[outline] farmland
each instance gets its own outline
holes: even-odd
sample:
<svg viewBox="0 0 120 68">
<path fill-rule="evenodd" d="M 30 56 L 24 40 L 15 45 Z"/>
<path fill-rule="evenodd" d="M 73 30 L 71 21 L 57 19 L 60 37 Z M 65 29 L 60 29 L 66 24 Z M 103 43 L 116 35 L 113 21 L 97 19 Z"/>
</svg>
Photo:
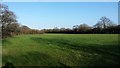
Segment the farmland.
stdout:
<svg viewBox="0 0 120 68">
<path fill-rule="evenodd" d="M 2 42 L 2 47 L 3 53 L 2 51 L 3 61 L 2 59 L 3 65 L 8 62 L 12 63 L 15 66 L 63 66 L 67 67 L 72 66 L 79 66 L 85 68 L 85 67 L 94 66 L 98 66 L 96 67 L 103 66 L 118 66 L 120 63 L 119 56 L 120 58 L 120 49 L 119 51 L 120 46 L 118 44 L 118 34 L 35 34 L 31 35 L 23 35 L 15 36 L 11 38 L 4 39 Z"/>
</svg>

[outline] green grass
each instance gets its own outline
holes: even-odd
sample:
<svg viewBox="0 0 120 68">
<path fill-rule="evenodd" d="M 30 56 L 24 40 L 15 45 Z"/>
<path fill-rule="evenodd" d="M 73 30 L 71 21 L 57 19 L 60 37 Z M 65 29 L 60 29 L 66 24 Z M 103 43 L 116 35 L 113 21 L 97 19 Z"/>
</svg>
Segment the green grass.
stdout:
<svg viewBox="0 0 120 68">
<path fill-rule="evenodd" d="M 79 66 L 84 68 L 88 66 L 98 66 L 96 67 L 103 66 L 119 66 L 120 62 L 119 57 L 120 59 L 120 49 L 119 51 L 120 46 L 118 44 L 118 35 L 116 34 L 43 34 L 37 35 L 37 34 L 35 35 L 22 35 L 16 36 L 12 38 L 8 38 L 5 40 L 3 40 L 3 44 L 2 48 L 3 52 L 3 65 L 8 62 L 14 63 L 12 64 L 15 66 Z"/>
</svg>

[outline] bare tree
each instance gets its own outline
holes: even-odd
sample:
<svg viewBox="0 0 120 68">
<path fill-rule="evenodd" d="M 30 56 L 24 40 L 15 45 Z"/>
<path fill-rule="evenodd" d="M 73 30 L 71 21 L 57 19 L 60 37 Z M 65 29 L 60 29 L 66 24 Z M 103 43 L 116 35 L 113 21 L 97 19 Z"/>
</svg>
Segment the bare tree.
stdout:
<svg viewBox="0 0 120 68">
<path fill-rule="evenodd" d="M 11 32 L 9 31 L 8 26 L 14 23 L 17 23 L 16 17 L 17 18 L 15 14 L 13 13 L 15 12 L 10 11 L 8 7 L 9 6 L 3 5 L 5 4 L 0 4 L 1 11 L 0 12 L 0 26 L 2 30 L 2 36 L 3 38 L 9 36 Z"/>
<path fill-rule="evenodd" d="M 79 26 L 80 25 L 74 25 L 73 28 L 74 31 L 76 32 L 80 31 L 78 30 Z"/>
<path fill-rule="evenodd" d="M 106 29 L 108 27 L 115 26 L 115 24 L 113 24 L 113 23 L 109 18 L 105 17 L 101 17 L 100 19 L 101 20 L 97 22 L 94 26 L 96 28 L 102 28 Z"/>
<path fill-rule="evenodd" d="M 85 31 L 91 29 L 91 27 L 86 24 L 82 24 L 79 26 L 79 30 Z"/>
<path fill-rule="evenodd" d="M 111 23 L 112 26 L 112 22 L 109 18 L 105 17 L 102 17 L 100 18 L 101 22 L 100 20 L 101 24 L 102 22 L 103 28 L 107 28 Z"/>
<path fill-rule="evenodd" d="M 104 25 L 100 22 L 102 21 L 98 21 L 93 27 L 95 28 L 99 28 L 99 29 L 103 28 L 102 25 Z"/>
</svg>

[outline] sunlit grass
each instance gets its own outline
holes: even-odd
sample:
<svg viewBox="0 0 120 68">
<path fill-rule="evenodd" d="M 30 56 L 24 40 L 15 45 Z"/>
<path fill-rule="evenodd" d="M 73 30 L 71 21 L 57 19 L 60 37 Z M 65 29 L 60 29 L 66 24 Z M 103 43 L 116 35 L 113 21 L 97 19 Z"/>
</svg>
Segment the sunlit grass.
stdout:
<svg viewBox="0 0 120 68">
<path fill-rule="evenodd" d="M 116 66 L 120 64 L 119 58 L 120 56 L 120 52 L 118 42 L 118 35 L 116 34 L 39 34 L 41 35 L 38 34 L 34 35 L 24 35 L 16 36 L 12 38 L 9 38 L 5 40 L 3 40 L 3 64 L 7 63 L 5 62 L 10 62 L 14 64 L 12 65 L 19 66 L 79 66 L 83 67 L 88 66 L 108 66 L 112 65 Z"/>
</svg>

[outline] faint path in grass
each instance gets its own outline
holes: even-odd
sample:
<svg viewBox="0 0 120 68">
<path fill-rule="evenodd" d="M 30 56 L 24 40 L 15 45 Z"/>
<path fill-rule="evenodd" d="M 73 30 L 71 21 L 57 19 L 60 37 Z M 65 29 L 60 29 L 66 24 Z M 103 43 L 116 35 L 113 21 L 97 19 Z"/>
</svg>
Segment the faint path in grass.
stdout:
<svg viewBox="0 0 120 68">
<path fill-rule="evenodd" d="M 11 55 L 7 56 L 3 56 L 3 60 L 4 62 L 2 63 L 6 62 L 10 62 L 14 64 L 14 65 L 21 66 L 63 66 L 68 67 L 68 66 L 62 63 L 57 61 L 49 55 L 45 54 L 46 53 L 42 53 L 35 51 L 31 51 L 33 52 L 28 52 L 25 54 L 20 55 L 16 56 L 9 56 Z"/>
<path fill-rule="evenodd" d="M 82 53 L 80 54 L 82 54 L 85 56 L 85 54 L 83 54 L 84 53 L 86 52 L 87 53 L 91 55 L 86 55 L 86 56 L 91 57 L 92 55 L 92 60 L 89 62 L 96 62 L 100 64 L 99 62 L 103 63 L 102 62 L 102 60 L 107 63 L 109 63 L 110 60 L 109 59 L 115 60 L 117 62 L 113 63 L 116 65 L 120 63 L 118 60 L 120 56 L 120 49 L 119 51 L 120 46 L 116 45 L 105 45 L 91 44 L 79 43 L 81 44 L 75 43 L 73 42 L 68 40 L 56 38 L 57 39 L 53 38 L 55 39 L 48 39 L 36 37 L 31 37 L 31 39 L 38 43 L 45 42 L 49 45 L 54 45 L 55 47 L 55 45 L 60 47 L 59 50 L 66 51 L 68 49 L 77 50 L 81 52 L 84 52 Z M 106 58 L 106 61 L 104 61 L 103 57 Z"/>
</svg>

